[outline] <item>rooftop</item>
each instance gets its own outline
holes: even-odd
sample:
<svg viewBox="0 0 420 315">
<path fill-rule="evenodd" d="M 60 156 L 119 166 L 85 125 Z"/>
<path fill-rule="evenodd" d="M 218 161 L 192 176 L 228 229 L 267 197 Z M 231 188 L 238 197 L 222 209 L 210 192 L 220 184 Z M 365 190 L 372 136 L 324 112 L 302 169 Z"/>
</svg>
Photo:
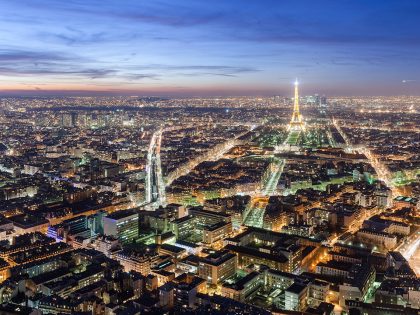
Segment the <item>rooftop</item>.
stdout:
<svg viewBox="0 0 420 315">
<path fill-rule="evenodd" d="M 119 220 L 130 216 L 137 215 L 138 215 L 137 211 L 133 210 L 120 210 L 122 211 L 117 211 L 107 215 L 106 218 L 107 218 L 115 220 Z"/>
</svg>

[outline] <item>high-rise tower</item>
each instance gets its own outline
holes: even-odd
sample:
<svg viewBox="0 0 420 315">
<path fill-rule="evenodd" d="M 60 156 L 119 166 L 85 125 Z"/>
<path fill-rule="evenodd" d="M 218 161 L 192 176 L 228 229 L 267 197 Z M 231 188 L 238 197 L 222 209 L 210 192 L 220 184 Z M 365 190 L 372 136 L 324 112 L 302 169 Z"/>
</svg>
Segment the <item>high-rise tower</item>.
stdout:
<svg viewBox="0 0 420 315">
<path fill-rule="evenodd" d="M 294 95 L 294 107 L 293 111 L 292 118 L 289 125 L 289 130 L 296 130 L 303 131 L 304 129 L 304 124 L 302 120 L 302 115 L 300 114 L 299 103 L 298 83 L 297 78 L 294 84 L 295 88 Z"/>
</svg>

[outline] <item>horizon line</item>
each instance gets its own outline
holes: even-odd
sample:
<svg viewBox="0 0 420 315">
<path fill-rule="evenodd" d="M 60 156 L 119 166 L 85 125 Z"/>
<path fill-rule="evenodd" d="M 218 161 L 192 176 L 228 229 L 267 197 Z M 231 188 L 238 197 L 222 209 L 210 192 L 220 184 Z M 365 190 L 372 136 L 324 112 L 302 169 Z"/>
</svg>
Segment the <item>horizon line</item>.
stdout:
<svg viewBox="0 0 420 315">
<path fill-rule="evenodd" d="M 112 94 L 83 95 L 81 94 L 62 94 L 40 95 L 29 94 L 27 95 L 3 94 L 2 95 L 0 91 L 0 99 L 5 98 L 51 98 L 58 97 L 81 98 L 106 97 L 110 97 L 143 98 L 152 97 L 161 98 L 163 101 L 173 99 L 215 99 L 220 98 L 224 99 L 229 98 L 270 98 L 277 97 L 288 98 L 293 99 L 293 96 L 289 96 L 276 94 L 270 95 L 260 95 L 256 94 L 250 95 L 192 95 L 154 95 L 150 94 L 146 95 L 134 95 Z M 357 94 L 351 95 L 335 95 L 317 94 L 323 96 L 330 98 L 376 98 L 399 97 L 420 97 L 420 95 L 408 94 L 401 94 L 379 95 L 361 95 Z M 305 97 L 313 96 L 318 93 L 312 94 L 306 94 L 299 96 L 300 98 Z"/>
</svg>

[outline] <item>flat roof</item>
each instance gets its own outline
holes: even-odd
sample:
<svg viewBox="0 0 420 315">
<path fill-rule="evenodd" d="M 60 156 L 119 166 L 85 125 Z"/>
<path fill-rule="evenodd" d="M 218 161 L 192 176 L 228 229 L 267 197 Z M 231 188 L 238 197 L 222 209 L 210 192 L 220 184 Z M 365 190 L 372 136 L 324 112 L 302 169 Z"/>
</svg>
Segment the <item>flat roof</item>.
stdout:
<svg viewBox="0 0 420 315">
<path fill-rule="evenodd" d="M 288 287 L 285 291 L 290 292 L 297 294 L 299 294 L 307 288 L 307 286 L 303 284 L 295 283 L 292 284 L 292 285 Z"/>
<path fill-rule="evenodd" d="M 226 262 L 231 259 L 236 257 L 236 255 L 228 252 L 229 251 L 218 251 L 220 252 L 213 253 L 201 259 L 200 262 L 215 266 L 218 266 Z"/>
<path fill-rule="evenodd" d="M 244 289 L 245 285 L 256 277 L 257 277 L 261 274 L 255 271 L 248 274 L 236 282 L 232 284 L 225 283 L 223 286 L 235 289 L 236 290 L 240 290 Z"/>
<path fill-rule="evenodd" d="M 162 244 L 161 247 L 161 249 L 175 253 L 180 253 L 184 251 L 185 251 L 185 249 L 181 247 L 169 244 Z"/>
<path fill-rule="evenodd" d="M 134 215 L 138 214 L 138 212 L 134 210 L 120 210 L 122 211 L 117 211 L 112 213 L 105 216 L 105 218 L 114 219 L 112 220 L 117 220 Z"/>
<path fill-rule="evenodd" d="M 285 256 L 275 255 L 259 251 L 259 250 L 241 246 L 237 246 L 230 244 L 228 244 L 225 248 L 228 250 L 239 253 L 252 256 L 277 262 L 281 263 L 285 263 L 289 261 L 288 260 Z"/>
<path fill-rule="evenodd" d="M 13 224 L 21 228 L 25 228 L 25 229 L 49 223 L 49 221 L 41 217 L 32 215 L 24 214 L 20 214 L 22 215 L 19 215 L 8 218 Z"/>
</svg>

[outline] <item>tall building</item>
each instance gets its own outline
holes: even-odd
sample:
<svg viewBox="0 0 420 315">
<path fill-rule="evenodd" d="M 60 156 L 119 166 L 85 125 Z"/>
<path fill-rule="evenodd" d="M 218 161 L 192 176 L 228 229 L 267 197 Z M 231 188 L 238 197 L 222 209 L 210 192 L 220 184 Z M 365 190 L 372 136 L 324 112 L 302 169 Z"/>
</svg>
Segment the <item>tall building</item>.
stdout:
<svg viewBox="0 0 420 315">
<path fill-rule="evenodd" d="M 62 223 L 56 225 L 52 225 L 48 227 L 47 236 L 54 238 L 57 241 L 67 241 L 69 235 L 83 235 L 90 238 L 90 232 L 88 228 L 87 217 L 83 215 L 63 221 Z"/>
<path fill-rule="evenodd" d="M 295 89 L 294 92 L 294 107 L 291 122 L 290 120 L 289 129 L 292 130 L 300 131 L 304 130 L 304 124 L 302 119 L 302 115 L 300 114 L 299 101 L 298 85 L 298 81 L 296 80 L 294 84 Z"/>
<path fill-rule="evenodd" d="M 327 98 L 324 94 L 320 99 L 320 105 L 323 107 L 327 107 Z"/>
<path fill-rule="evenodd" d="M 154 251 L 150 251 L 146 250 L 145 252 L 139 253 L 135 251 L 129 250 L 122 250 L 115 255 L 115 259 L 121 264 L 126 272 L 134 271 L 140 273 L 145 276 L 149 275 L 151 271 L 151 267 L 157 263 L 159 256 Z"/>
<path fill-rule="evenodd" d="M 200 260 L 198 268 L 198 275 L 209 283 L 213 284 L 217 284 L 235 274 L 237 267 L 237 260 L 236 255 L 232 254 L 225 250 L 221 251 L 215 252 Z"/>
<path fill-rule="evenodd" d="M 104 223 L 104 234 L 117 237 L 123 243 L 132 241 L 133 239 L 138 237 L 139 233 L 139 216 L 137 211 L 126 210 L 122 211 L 115 212 L 104 217 L 103 221 Z"/>
<path fill-rule="evenodd" d="M 74 127 L 76 124 L 77 118 L 77 114 L 75 113 L 65 113 L 63 114 L 62 115 L 61 126 L 64 127 Z"/>
<path fill-rule="evenodd" d="M 325 114 L 327 109 L 327 99 L 325 95 L 324 95 L 320 97 L 319 98 L 317 104 L 318 104 L 320 113 L 323 114 Z"/>
<path fill-rule="evenodd" d="M 102 210 L 96 213 L 89 216 L 88 219 L 88 227 L 90 228 L 92 235 L 100 234 L 104 234 L 104 225 L 103 227 L 104 218 L 107 214 L 108 213 Z"/>
<path fill-rule="evenodd" d="M 315 94 L 314 99 L 315 104 L 320 104 L 321 103 L 320 99 L 321 100 L 320 96 L 317 94 Z"/>
<path fill-rule="evenodd" d="M 261 273 L 254 271 L 245 276 L 237 281 L 231 281 L 223 283 L 221 291 L 221 295 L 241 302 L 245 302 L 248 299 L 252 298 L 262 286 L 264 282 L 264 277 Z"/>
<path fill-rule="evenodd" d="M 83 113 L 84 114 L 78 114 L 77 116 L 76 125 L 79 127 L 87 127 L 88 123 L 88 118 L 87 114 Z"/>
<path fill-rule="evenodd" d="M 285 308 L 286 310 L 297 311 L 302 311 L 306 307 L 307 295 L 307 286 L 303 284 L 295 283 L 294 282 L 291 286 L 286 289 L 284 294 L 285 296 L 284 301 L 285 299 Z"/>
</svg>

